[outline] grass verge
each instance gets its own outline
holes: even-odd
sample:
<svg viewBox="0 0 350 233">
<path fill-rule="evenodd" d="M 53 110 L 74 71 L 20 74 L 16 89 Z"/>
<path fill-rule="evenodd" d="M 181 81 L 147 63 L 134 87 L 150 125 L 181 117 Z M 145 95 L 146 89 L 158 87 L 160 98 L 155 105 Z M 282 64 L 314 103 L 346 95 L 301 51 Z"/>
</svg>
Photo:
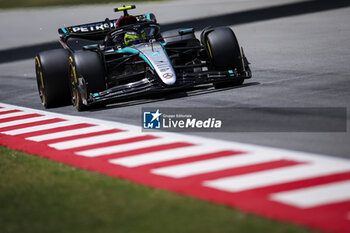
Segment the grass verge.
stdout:
<svg viewBox="0 0 350 233">
<path fill-rule="evenodd" d="M 116 3 L 116 7 L 121 5 L 119 4 L 124 3 L 126 2 L 122 0 L 97 0 L 99 1 L 93 0 L 15 0 L 17 1 L 11 0 L 0 0 L 0 9 L 18 8 L 37 7 L 58 6 L 69 6 L 83 4 L 95 4 L 112 3 Z M 164 1 L 162 0 L 135 0 L 131 1 L 134 3 L 138 2 L 157 1 Z"/>
<path fill-rule="evenodd" d="M 68 233 L 80 232 L 89 233 L 107 233 L 111 232 L 146 233 L 169 233 L 178 232 L 185 233 L 212 232 L 219 233 L 228 232 L 251 233 L 255 232 L 264 233 L 282 233 L 312 232 L 307 228 L 279 222 L 244 213 L 240 211 L 220 205 L 216 205 L 199 200 L 165 191 L 138 185 L 124 180 L 108 177 L 94 172 L 82 170 L 40 157 L 16 151 L 0 146 L 0 220 L 1 232 L 8 233 L 24 233 L 31 232 L 35 233 L 48 232 L 53 233 L 57 232 Z"/>
</svg>

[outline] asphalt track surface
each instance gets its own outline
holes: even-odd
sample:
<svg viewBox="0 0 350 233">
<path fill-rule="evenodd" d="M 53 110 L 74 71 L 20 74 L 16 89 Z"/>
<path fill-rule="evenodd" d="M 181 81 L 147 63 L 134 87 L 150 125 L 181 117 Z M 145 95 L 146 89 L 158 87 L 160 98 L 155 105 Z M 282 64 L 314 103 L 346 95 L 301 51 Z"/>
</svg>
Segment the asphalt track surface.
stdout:
<svg viewBox="0 0 350 233">
<path fill-rule="evenodd" d="M 240 87 L 221 90 L 209 88 L 126 102 L 109 105 L 105 108 L 84 112 L 76 112 L 71 105 L 48 110 L 53 112 L 90 117 L 135 125 L 140 125 L 141 107 L 161 108 L 166 107 L 217 107 L 230 108 L 241 107 L 245 108 L 262 107 L 350 107 L 350 49 L 350 2 L 345 0 L 333 1 L 318 0 L 310 1 L 220 1 L 216 2 L 191 0 L 160 3 L 151 3 L 139 4 L 136 13 L 153 12 L 157 15 L 158 21 L 163 24 L 163 30 L 181 27 L 193 27 L 199 31 L 207 25 L 218 26 L 230 26 L 235 32 L 241 45 L 245 48 L 245 53 L 252 64 L 253 78 Z M 39 51 L 58 47 L 55 37 L 56 29 L 65 24 L 78 24 L 93 21 L 98 21 L 113 16 L 110 12 L 113 5 L 85 6 L 53 9 L 0 11 L 0 28 L 1 32 L 0 53 L 0 102 L 38 109 L 42 109 L 37 92 L 34 70 L 34 56 Z M 349 113 L 347 119 L 347 132 L 335 133 L 328 132 L 318 133 L 302 133 L 298 132 L 278 133 L 190 133 L 204 137 L 296 150 L 341 157 L 350 157 Z M 279 116 L 271 114 L 271 120 Z M 43 27 L 37 23 L 42 22 Z"/>
</svg>

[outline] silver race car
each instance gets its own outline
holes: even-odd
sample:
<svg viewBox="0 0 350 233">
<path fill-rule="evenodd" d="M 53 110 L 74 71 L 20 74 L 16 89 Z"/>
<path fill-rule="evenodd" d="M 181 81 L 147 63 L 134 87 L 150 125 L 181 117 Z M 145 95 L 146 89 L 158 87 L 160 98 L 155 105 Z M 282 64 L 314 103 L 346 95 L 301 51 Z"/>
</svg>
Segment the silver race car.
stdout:
<svg viewBox="0 0 350 233">
<path fill-rule="evenodd" d="M 193 28 L 183 28 L 162 32 L 154 14 L 129 15 L 128 10 L 135 9 L 134 5 L 116 8 L 115 12 L 123 11 L 123 15 L 117 19 L 109 19 L 99 22 L 59 28 L 60 42 L 64 48 L 42 52 L 36 56 L 35 64 L 38 88 L 42 103 L 46 108 L 65 105 L 71 102 L 78 111 L 94 105 L 120 101 L 127 98 L 158 92 L 181 89 L 207 83 L 213 83 L 214 87 L 218 88 L 237 85 L 241 85 L 245 79 L 251 78 L 251 72 L 248 61 L 239 45 L 234 32 L 228 27 L 213 28 L 209 27 L 202 31 L 199 40 L 195 36 Z"/>
</svg>

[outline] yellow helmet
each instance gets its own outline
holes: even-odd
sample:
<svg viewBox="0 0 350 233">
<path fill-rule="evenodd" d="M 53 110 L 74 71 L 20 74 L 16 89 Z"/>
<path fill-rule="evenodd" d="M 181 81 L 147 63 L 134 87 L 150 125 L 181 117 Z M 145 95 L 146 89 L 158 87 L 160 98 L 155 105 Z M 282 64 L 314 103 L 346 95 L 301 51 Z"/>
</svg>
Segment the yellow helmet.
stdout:
<svg viewBox="0 0 350 233">
<path fill-rule="evenodd" d="M 140 43 L 140 37 L 136 34 L 138 33 L 132 32 L 129 32 L 125 33 L 124 37 L 124 41 L 125 45 L 129 46 L 132 45 Z"/>
</svg>

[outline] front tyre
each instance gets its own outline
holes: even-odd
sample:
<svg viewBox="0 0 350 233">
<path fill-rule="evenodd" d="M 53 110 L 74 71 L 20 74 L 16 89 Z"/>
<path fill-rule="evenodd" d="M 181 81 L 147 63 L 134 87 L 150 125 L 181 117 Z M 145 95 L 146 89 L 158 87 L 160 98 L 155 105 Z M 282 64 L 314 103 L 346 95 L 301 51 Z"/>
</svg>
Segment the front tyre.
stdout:
<svg viewBox="0 0 350 233">
<path fill-rule="evenodd" d="M 68 73 L 68 64 L 69 52 L 63 49 L 56 49 L 42 52 L 38 54 L 35 58 L 35 68 L 37 84 L 39 94 L 42 105 L 46 108 L 48 108 L 65 105 L 69 103 L 70 94 L 69 90 Z"/>
<path fill-rule="evenodd" d="M 104 66 L 102 60 L 99 55 L 95 52 L 91 51 L 79 51 L 72 54 L 69 58 L 70 63 L 69 66 L 69 80 L 71 95 L 72 104 L 78 111 L 82 111 L 87 109 L 88 103 L 88 99 L 91 94 L 96 93 L 102 91 L 106 89 L 105 82 L 105 73 Z"/>
<path fill-rule="evenodd" d="M 215 28 L 207 34 L 205 40 L 207 51 L 214 69 L 219 71 L 226 70 L 234 70 L 240 73 L 244 70 L 244 66 L 241 52 L 239 44 L 237 39 L 234 33 L 230 28 L 226 27 L 220 28 Z M 233 77 L 232 80 L 224 82 L 214 83 L 214 88 L 219 88 L 235 86 L 243 84 L 245 78 L 241 78 Z"/>
</svg>

